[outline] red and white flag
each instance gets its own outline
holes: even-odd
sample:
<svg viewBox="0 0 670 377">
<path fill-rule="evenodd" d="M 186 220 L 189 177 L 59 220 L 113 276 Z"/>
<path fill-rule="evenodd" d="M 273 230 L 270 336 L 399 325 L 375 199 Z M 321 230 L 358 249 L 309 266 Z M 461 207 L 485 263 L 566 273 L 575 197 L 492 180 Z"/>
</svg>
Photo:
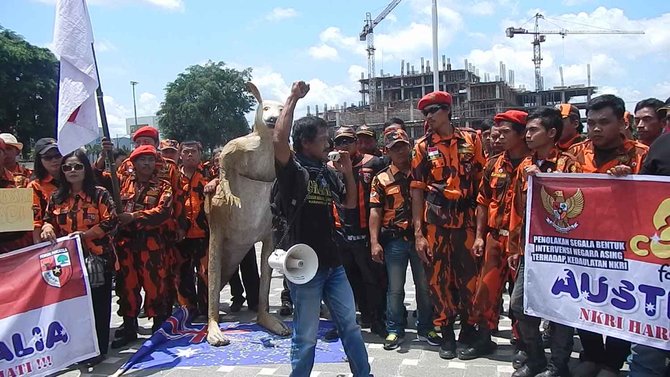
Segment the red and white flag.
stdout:
<svg viewBox="0 0 670 377">
<path fill-rule="evenodd" d="M 54 36 L 54 50 L 60 58 L 60 79 L 58 111 L 58 145 L 62 154 L 68 153 L 98 138 L 99 134 L 96 109 L 96 90 L 99 84 L 92 50 L 93 36 L 91 24 L 85 0 L 57 0 Z"/>
</svg>

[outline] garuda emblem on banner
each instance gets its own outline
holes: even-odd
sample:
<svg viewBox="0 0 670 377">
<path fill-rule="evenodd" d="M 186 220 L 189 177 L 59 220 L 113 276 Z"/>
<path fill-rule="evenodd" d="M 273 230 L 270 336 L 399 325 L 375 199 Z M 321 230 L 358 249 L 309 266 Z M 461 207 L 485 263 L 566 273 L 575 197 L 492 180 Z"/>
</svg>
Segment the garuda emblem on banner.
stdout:
<svg viewBox="0 0 670 377">
<path fill-rule="evenodd" d="M 72 265 L 69 254 L 68 249 L 65 248 L 59 249 L 52 252 L 40 255 L 40 262 L 43 280 L 49 285 L 58 288 L 63 287 L 70 279 L 72 275 Z"/>
<path fill-rule="evenodd" d="M 579 216 L 582 212 L 584 208 L 584 196 L 580 189 L 577 189 L 576 193 L 569 198 L 565 198 L 563 191 L 558 190 L 551 194 L 547 193 L 544 186 L 541 187 L 541 197 L 543 206 L 550 216 L 546 218 L 546 222 L 554 227 L 557 232 L 565 234 L 575 229 L 580 225 L 576 222 L 572 223 L 568 221 Z"/>
</svg>

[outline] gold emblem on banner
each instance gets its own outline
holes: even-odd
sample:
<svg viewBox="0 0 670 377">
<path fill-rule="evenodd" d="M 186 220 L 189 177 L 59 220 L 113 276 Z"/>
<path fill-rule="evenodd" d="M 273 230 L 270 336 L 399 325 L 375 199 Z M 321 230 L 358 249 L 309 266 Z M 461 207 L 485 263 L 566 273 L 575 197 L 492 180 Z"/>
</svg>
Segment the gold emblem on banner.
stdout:
<svg viewBox="0 0 670 377">
<path fill-rule="evenodd" d="M 544 185 L 541 188 L 541 197 L 543 206 L 550 216 L 546 218 L 546 222 L 554 227 L 557 232 L 565 234 L 575 229 L 580 225 L 576 222 L 572 223 L 568 221 L 579 216 L 582 212 L 584 208 L 584 196 L 580 189 L 577 189 L 576 193 L 570 197 L 565 198 L 563 191 L 557 190 L 552 195 L 546 192 Z"/>
</svg>

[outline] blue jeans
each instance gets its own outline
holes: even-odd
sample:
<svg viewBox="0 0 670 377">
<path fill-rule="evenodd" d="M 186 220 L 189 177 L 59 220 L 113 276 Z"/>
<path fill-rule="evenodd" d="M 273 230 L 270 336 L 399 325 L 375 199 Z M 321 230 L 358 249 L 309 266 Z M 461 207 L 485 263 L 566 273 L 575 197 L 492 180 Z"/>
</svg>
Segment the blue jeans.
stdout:
<svg viewBox="0 0 670 377">
<path fill-rule="evenodd" d="M 387 303 L 387 332 L 395 333 L 400 336 L 404 335 L 404 316 L 405 310 L 404 305 L 406 274 L 408 262 L 410 263 L 416 291 L 416 297 L 418 313 L 417 329 L 419 334 L 425 334 L 432 329 L 432 317 L 433 311 L 423 264 L 414 248 L 414 242 L 401 239 L 395 239 L 382 244 L 384 251 L 384 259 L 387 271 L 388 280 Z"/>
<path fill-rule="evenodd" d="M 670 366 L 666 365 L 666 361 L 670 356 L 670 351 L 667 351 L 639 344 L 632 344 L 631 348 L 630 365 L 630 370 L 629 377 L 662 377 L 670 375 Z"/>
<path fill-rule="evenodd" d="M 292 300 L 294 304 L 293 331 L 291 353 L 292 377 L 308 377 L 311 373 L 314 361 L 319 323 L 320 305 L 322 299 L 329 309 L 348 359 L 349 365 L 354 377 L 366 377 L 370 375 L 370 368 L 367 351 L 356 319 L 354 299 L 351 287 L 346 277 L 343 266 L 329 269 L 320 269 L 312 280 L 305 284 L 299 285 L 288 282 Z"/>
</svg>

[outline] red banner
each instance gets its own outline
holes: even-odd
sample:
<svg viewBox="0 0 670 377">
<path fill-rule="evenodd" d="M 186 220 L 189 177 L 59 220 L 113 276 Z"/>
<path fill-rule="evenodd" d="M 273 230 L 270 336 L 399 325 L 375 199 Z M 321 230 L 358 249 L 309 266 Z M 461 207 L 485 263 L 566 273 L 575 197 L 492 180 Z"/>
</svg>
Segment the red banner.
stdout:
<svg viewBox="0 0 670 377">
<path fill-rule="evenodd" d="M 526 230 L 525 276 L 526 282 L 525 310 L 529 314 L 553 320 L 557 322 L 663 349 L 670 349 L 670 218 L 670 178 L 637 176 L 618 178 L 595 174 L 541 174 L 531 180 L 529 185 Z"/>
</svg>

